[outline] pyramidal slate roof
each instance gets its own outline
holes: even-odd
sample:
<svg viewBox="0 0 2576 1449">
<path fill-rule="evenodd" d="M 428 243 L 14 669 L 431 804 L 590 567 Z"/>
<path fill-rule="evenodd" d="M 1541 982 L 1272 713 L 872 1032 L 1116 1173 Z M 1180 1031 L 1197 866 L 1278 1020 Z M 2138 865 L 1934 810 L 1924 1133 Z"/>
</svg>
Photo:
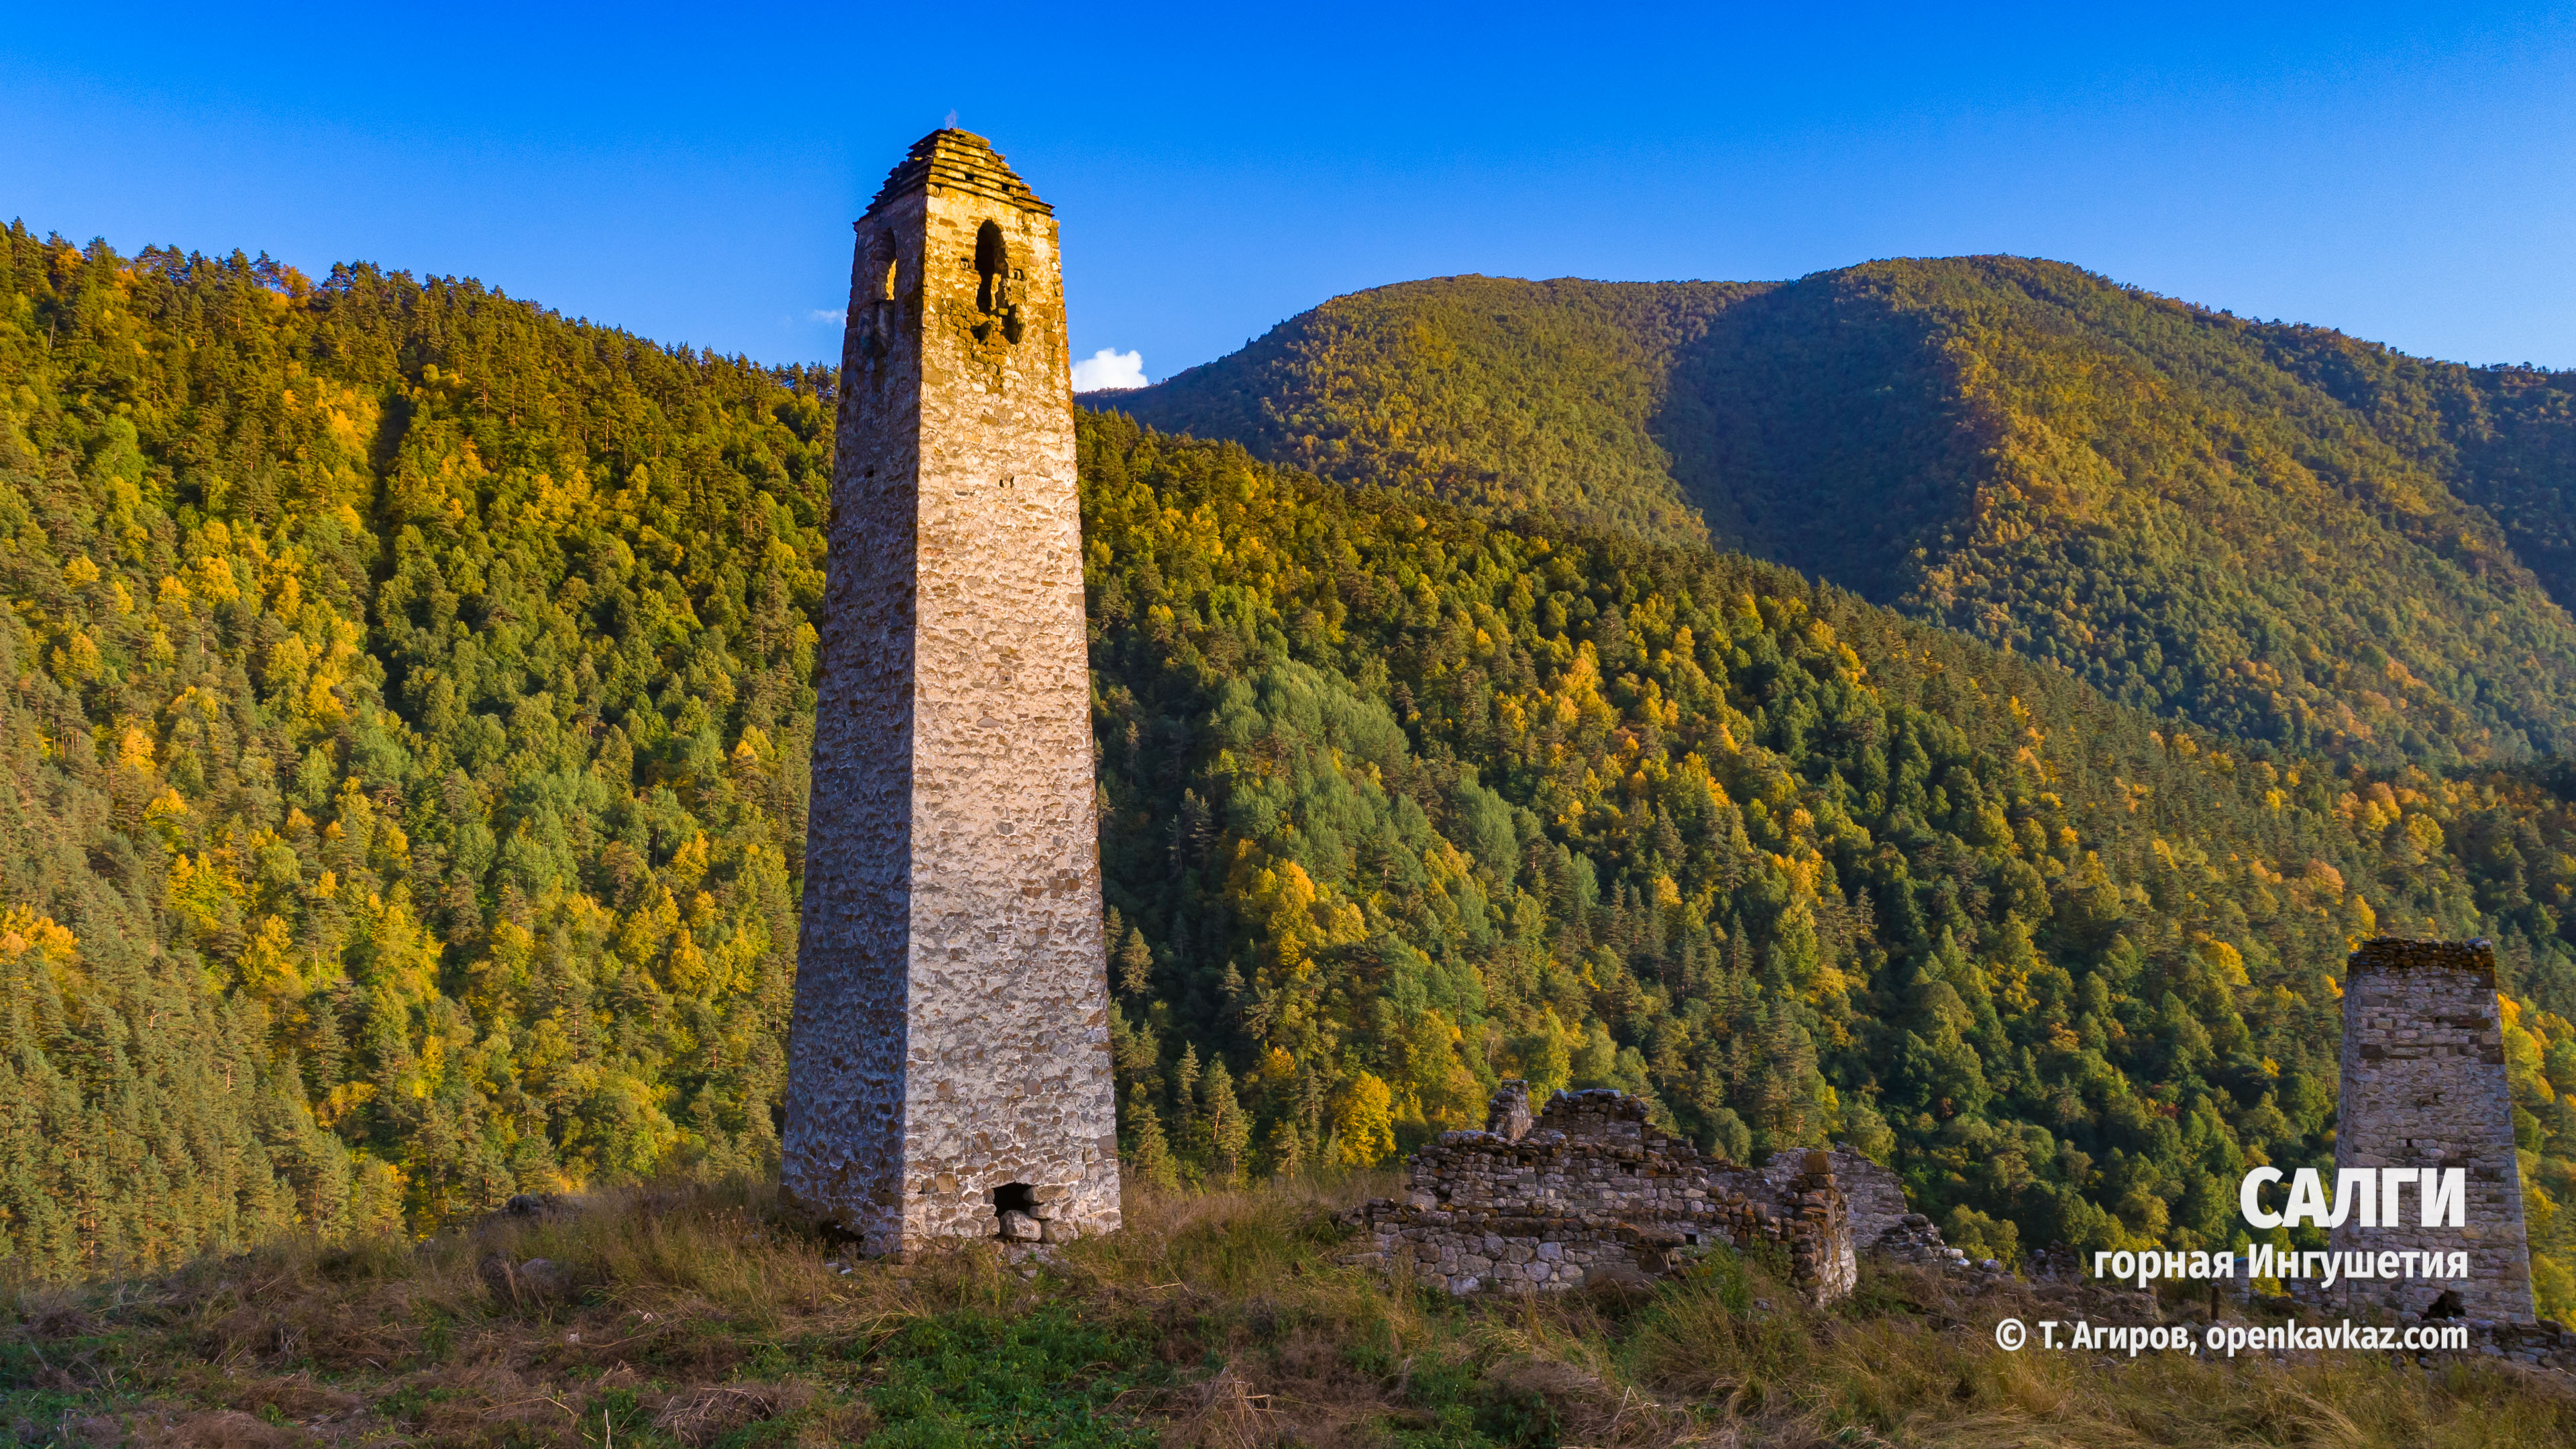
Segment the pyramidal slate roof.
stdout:
<svg viewBox="0 0 2576 1449">
<path fill-rule="evenodd" d="M 895 198 L 934 187 L 969 192 L 1005 202 L 1041 215 L 1052 215 L 1052 208 L 1038 198 L 983 136 L 952 128 L 942 128 L 915 142 L 902 162 L 894 168 L 867 210 L 872 212 Z"/>
</svg>

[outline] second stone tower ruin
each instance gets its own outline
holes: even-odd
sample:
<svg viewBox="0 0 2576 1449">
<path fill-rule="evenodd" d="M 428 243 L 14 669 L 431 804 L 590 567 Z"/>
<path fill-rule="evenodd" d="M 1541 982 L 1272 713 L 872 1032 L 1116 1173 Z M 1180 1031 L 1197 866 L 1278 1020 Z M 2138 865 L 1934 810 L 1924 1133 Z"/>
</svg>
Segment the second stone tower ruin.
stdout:
<svg viewBox="0 0 2576 1449">
<path fill-rule="evenodd" d="M 2423 1175 L 2463 1171 L 2461 1225 L 2427 1224 L 2420 1177 L 2377 1191 L 2332 1230 L 2331 1247 L 2339 1253 L 2439 1252 L 2464 1254 L 2468 1273 L 2460 1278 L 2346 1277 L 2341 1286 L 2346 1299 L 2420 1314 L 2456 1294 L 2447 1311 L 2474 1318 L 2528 1323 L 2535 1316 L 2492 944 L 2378 938 L 2363 942 L 2349 957 L 2345 982 L 2341 1080 L 2335 1145 L 2337 1169 L 2397 1169 Z"/>
<path fill-rule="evenodd" d="M 950 128 L 916 142 L 859 221 L 844 346 L 799 963 L 791 1037 L 782 1180 L 789 1198 L 884 1253 L 960 1236 L 1067 1238 L 1116 1228 L 1119 1214 L 1070 377 L 1055 218 L 982 138 Z"/>
</svg>

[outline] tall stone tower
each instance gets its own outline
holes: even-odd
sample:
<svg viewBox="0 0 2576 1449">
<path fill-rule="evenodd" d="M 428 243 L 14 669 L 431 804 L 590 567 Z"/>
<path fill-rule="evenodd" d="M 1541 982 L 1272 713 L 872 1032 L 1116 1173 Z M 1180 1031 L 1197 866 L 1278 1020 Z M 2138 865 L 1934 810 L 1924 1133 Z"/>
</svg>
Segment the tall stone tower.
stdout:
<svg viewBox="0 0 2576 1449">
<path fill-rule="evenodd" d="M 782 1185 L 793 1202 L 859 1236 L 869 1253 L 897 1252 L 943 1237 L 1038 1236 L 1058 1241 L 1120 1224 L 1096 824 L 1074 432 L 1056 220 L 983 138 L 948 128 L 916 142 L 859 221 L 845 339 L 799 965 L 791 1034 Z"/>
<path fill-rule="evenodd" d="M 2363 943 L 2347 960 L 2336 1146 L 2337 1168 L 2465 1170 L 2463 1223 L 2457 1227 L 2424 1225 L 2421 1182 L 2379 1187 L 2370 1205 L 2357 1204 L 2331 1233 L 2330 1248 L 2338 1251 L 2466 1253 L 2466 1278 L 2344 1278 L 2341 1286 L 2350 1300 L 2421 1313 L 2446 1290 L 2458 1292 L 2460 1311 L 2471 1318 L 2526 1322 L 2534 1319 L 2529 1260 L 2491 944 L 2377 938 Z"/>
</svg>

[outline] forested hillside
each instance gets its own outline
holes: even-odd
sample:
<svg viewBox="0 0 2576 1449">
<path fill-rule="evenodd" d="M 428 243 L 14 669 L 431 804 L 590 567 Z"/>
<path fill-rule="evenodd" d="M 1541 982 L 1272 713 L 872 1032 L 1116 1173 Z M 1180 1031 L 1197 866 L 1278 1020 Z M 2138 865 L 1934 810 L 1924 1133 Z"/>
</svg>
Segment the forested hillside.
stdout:
<svg viewBox="0 0 2576 1449">
<path fill-rule="evenodd" d="M 329 1230 L 431 1224 L 535 1184 L 635 1176 L 680 1162 L 750 1166 L 769 1158 L 794 949 L 794 900 L 828 448 L 826 380 L 677 354 L 457 283 L 339 270 L 320 286 L 265 263 L 51 246 L 17 230 L 6 247 L 0 325 L 0 646 L 5 997 L 0 1023 L 0 1231 L 9 1254 L 49 1270 L 167 1259 L 303 1222 Z"/>
<path fill-rule="evenodd" d="M 1118 402 L 1154 426 L 1243 441 L 1263 455 L 1334 477 L 1477 501 L 1502 499 L 1666 539 L 1691 533 L 1675 502 L 1696 507 L 1716 541 L 2064 668 L 2122 702 L 2238 735 L 2384 763 L 2512 759 L 2565 746 L 2576 718 L 2576 632 L 2564 608 L 2576 570 L 2566 489 L 2576 485 L 2576 375 L 2427 363 L 2316 329 L 2257 324 L 2134 291 L 2059 263 L 1976 258 L 1874 263 L 1771 287 L 1442 279 L 1345 296 L 1284 324 L 1243 351 Z"/>
<path fill-rule="evenodd" d="M 1959 1241 L 2008 1254 L 2044 1239 L 2189 1245 L 2228 1231 L 2243 1165 L 2329 1155 L 2340 954 L 2371 930 L 2496 935 L 2515 1007 L 2510 1052 L 2540 1243 L 2563 1258 L 2576 1145 L 2576 949 L 2560 928 L 2576 895 L 2568 790 L 2545 769 L 2367 767 L 2157 722 L 2052 669 L 1739 557 L 1333 483 L 1086 413 L 1082 461 L 1122 1128 L 1137 1171 L 1193 1181 L 1376 1159 L 1475 1114 L 1496 1075 L 1635 1089 L 1700 1142 L 1738 1156 L 1840 1136 L 1894 1162 Z M 673 352 L 459 283 L 341 269 L 319 284 L 250 260 L 82 251 L 13 229 L 0 276 L 0 738 L 7 769 L 0 833 L 0 1249 L 23 1270 L 62 1275 L 162 1261 L 288 1227 L 424 1229 L 529 1189 L 767 1162 L 793 953 L 831 379 Z M 2576 1292 L 2553 1259 L 2543 1294 Z"/>
<path fill-rule="evenodd" d="M 1838 1137 L 1895 1162 L 1956 1240 L 2005 1252 L 2041 1241 L 2209 1243 L 2241 1230 L 2233 1188 L 2248 1164 L 2330 1163 L 2342 953 L 2372 932 L 2497 936 L 2516 1003 L 2515 1068 L 2543 1245 L 2561 1244 L 2576 1125 L 2565 892 L 2576 880 L 2563 778 L 2508 771 L 2374 775 L 2160 724 L 2044 667 L 1743 558 L 1479 518 L 1376 489 L 1342 491 L 1113 417 L 1085 425 L 1110 901 L 1134 936 L 1112 971 L 1126 1004 L 1117 1051 L 1145 1161 L 1222 1175 L 1326 1153 L 1361 1160 L 1476 1116 L 1494 1076 L 1644 1093 L 1696 1139 L 1736 1156 Z"/>
<path fill-rule="evenodd" d="M 1236 354 L 1108 401 L 1157 428 L 1241 441 L 1262 457 L 1337 479 L 1415 492 L 1476 506 L 1554 512 L 1579 526 L 1621 530 L 1656 541 L 1704 542 L 1711 534 L 1658 435 L 1676 357 L 1705 345 L 1712 320 L 1768 287 L 1724 283 L 1614 284 L 1571 279 L 1537 282 L 1471 277 L 1400 285 L 1342 297 L 1280 325 Z"/>
</svg>

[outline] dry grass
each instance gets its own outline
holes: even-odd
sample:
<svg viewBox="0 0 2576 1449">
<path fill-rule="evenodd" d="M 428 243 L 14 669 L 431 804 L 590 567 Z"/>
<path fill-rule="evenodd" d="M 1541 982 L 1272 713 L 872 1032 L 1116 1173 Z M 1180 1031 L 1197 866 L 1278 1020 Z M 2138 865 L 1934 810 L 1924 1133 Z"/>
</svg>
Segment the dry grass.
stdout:
<svg viewBox="0 0 2576 1449">
<path fill-rule="evenodd" d="M 1250 1191 L 1135 1197 L 1124 1233 L 1073 1245 L 1034 1277 L 986 1244 L 838 1271 L 833 1248 L 777 1215 L 765 1183 L 599 1193 L 541 1217 L 500 1217 L 425 1243 L 281 1244 L 140 1283 L 12 1292 L 0 1317 L 0 1442 L 275 1446 L 349 1444 L 709 1446 L 1038 1442 L 1212 1446 L 1337 1445 L 2564 1445 L 2576 1441 L 2576 1403 L 2562 1379 L 2480 1364 L 2411 1368 L 2357 1353 L 2286 1363 L 1997 1351 L 1988 1335 L 1997 1317 L 2047 1315 L 2016 1287 L 1974 1292 L 1928 1274 L 1874 1273 L 1854 1303 L 1817 1312 L 1746 1263 L 1652 1293 L 1450 1304 L 1338 1265 L 1337 1211 L 1386 1184 L 1363 1177 Z"/>
</svg>

